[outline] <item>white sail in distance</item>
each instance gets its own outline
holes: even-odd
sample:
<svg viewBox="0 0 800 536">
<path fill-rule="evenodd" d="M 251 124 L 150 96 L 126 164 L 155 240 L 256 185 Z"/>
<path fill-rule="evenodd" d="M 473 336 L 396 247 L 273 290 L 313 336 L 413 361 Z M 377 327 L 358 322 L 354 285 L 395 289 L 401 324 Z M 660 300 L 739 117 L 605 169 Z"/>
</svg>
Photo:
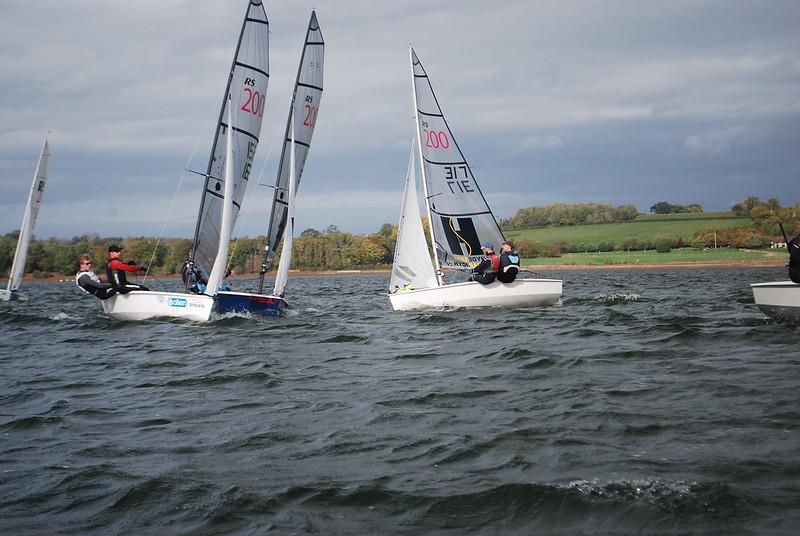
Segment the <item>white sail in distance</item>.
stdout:
<svg viewBox="0 0 800 536">
<path fill-rule="evenodd" d="M 428 76 L 414 50 L 410 49 L 413 88 L 416 106 L 414 112 L 423 177 L 435 252 L 440 267 L 461 268 L 473 265 L 482 259 L 481 245 L 488 242 L 498 248 L 504 239 L 501 231 L 461 150 L 458 145 L 438 103 Z"/>
<path fill-rule="evenodd" d="M 324 55 L 325 44 L 315 12 L 312 11 L 302 52 L 285 132 L 284 140 L 273 200 L 272 209 L 267 232 L 267 242 L 265 248 L 264 271 L 269 269 L 274 259 L 274 254 L 284 235 L 287 220 L 289 192 L 290 146 L 290 122 L 292 122 L 295 134 L 295 147 L 294 160 L 295 188 L 299 186 L 315 128 L 323 89 Z"/>
<path fill-rule="evenodd" d="M 250 0 L 241 30 L 224 95 L 208 165 L 193 244 L 190 257 L 194 267 L 208 277 L 216 257 L 220 238 L 223 195 L 223 174 L 226 164 L 225 134 L 227 129 L 228 105 L 232 106 L 232 119 L 236 130 L 233 169 L 233 205 L 232 224 L 235 224 L 248 181 L 260 135 L 263 116 L 266 108 L 266 96 L 269 78 L 269 23 L 261 0 Z"/>
<path fill-rule="evenodd" d="M 20 284 L 25 268 L 28 248 L 37 219 L 46 184 L 48 171 L 48 163 L 50 154 L 48 140 L 45 139 L 37 165 L 24 213 L 22 221 L 15 254 L 12 265 L 7 288 L 9 292 L 16 291 Z"/>
<path fill-rule="evenodd" d="M 429 250 L 425 237 L 421 219 L 416 182 L 414 151 L 416 150 L 416 143 L 412 142 L 402 204 L 389 289 L 390 293 L 409 287 L 416 289 L 433 287 L 438 286 Z"/>
</svg>

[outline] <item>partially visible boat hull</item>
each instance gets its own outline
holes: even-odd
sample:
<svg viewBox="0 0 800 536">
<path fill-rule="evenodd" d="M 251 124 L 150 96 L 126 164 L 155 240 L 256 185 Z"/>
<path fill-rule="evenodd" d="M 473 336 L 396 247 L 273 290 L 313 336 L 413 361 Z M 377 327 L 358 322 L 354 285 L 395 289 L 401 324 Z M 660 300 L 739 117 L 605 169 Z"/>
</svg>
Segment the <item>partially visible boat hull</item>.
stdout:
<svg viewBox="0 0 800 536">
<path fill-rule="evenodd" d="M 782 321 L 795 322 L 800 322 L 800 285 L 791 281 L 782 281 L 778 282 L 772 282 L 751 284 L 751 288 L 753 292 L 755 304 L 767 315 Z"/>
<path fill-rule="evenodd" d="M 104 312 L 116 320 L 127 321 L 139 321 L 154 318 L 180 318 L 202 322 L 208 321 L 214 304 L 214 298 L 204 295 L 197 295 L 156 291 L 133 291 L 126 294 L 117 294 L 101 302 Z"/>
<path fill-rule="evenodd" d="M 219 314 L 234 313 L 243 313 L 256 314 L 266 316 L 276 316 L 288 306 L 283 299 L 277 296 L 237 292 L 222 291 L 217 294 L 217 311 Z"/>
<path fill-rule="evenodd" d="M 3 289 L 0 289 L 0 301 L 7 301 L 19 299 L 16 291 L 11 291 Z"/>
<path fill-rule="evenodd" d="M 486 285 L 475 282 L 468 282 L 396 293 L 388 295 L 392 306 L 395 311 L 447 308 L 512 307 L 548 306 L 556 304 L 562 296 L 562 281 L 553 279 L 521 279 L 507 284 L 496 282 Z"/>
</svg>

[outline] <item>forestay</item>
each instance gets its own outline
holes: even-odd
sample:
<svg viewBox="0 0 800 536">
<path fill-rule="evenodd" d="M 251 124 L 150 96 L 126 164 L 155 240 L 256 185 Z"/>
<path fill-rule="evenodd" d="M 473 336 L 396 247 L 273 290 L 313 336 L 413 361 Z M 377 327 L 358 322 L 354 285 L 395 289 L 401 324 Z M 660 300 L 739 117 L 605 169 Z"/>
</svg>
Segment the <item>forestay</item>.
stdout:
<svg viewBox="0 0 800 536">
<path fill-rule="evenodd" d="M 416 143 L 412 142 L 399 225 L 389 289 L 390 293 L 403 289 L 416 289 L 434 287 L 438 285 L 434 271 L 429 249 L 426 243 L 420 213 L 416 180 L 414 152 L 416 148 Z"/>
<path fill-rule="evenodd" d="M 453 268 L 465 267 L 480 261 L 482 257 L 481 244 L 490 242 L 497 246 L 503 241 L 503 235 L 452 133 L 435 96 L 429 79 L 415 52 L 410 49 L 416 110 L 417 133 L 431 227 L 439 266 Z"/>
<path fill-rule="evenodd" d="M 10 275 L 7 289 L 12 292 L 16 291 L 20 284 L 25 267 L 28 248 L 38 215 L 47 179 L 49 152 L 49 146 L 46 138 L 42 148 L 21 225 L 19 237 Z"/>
<path fill-rule="evenodd" d="M 289 119 L 287 123 L 278 174 L 276 181 L 271 215 L 268 228 L 266 249 L 263 270 L 268 270 L 272 264 L 275 252 L 283 237 L 287 222 L 290 157 L 290 121 L 294 122 L 295 142 L 295 187 L 299 186 L 314 131 L 323 88 L 324 42 L 315 12 L 312 11 L 301 58 L 290 108 Z"/>
<path fill-rule="evenodd" d="M 269 29 L 267 17 L 261 0 L 251 0 L 244 20 L 223 98 L 205 181 L 191 256 L 195 268 L 208 277 L 218 251 L 223 200 L 224 196 L 223 174 L 225 167 L 225 139 L 227 128 L 228 105 L 233 105 L 232 121 L 237 135 L 234 139 L 232 174 L 234 179 L 232 199 L 233 203 L 232 226 L 235 224 L 247 184 L 260 135 L 262 120 L 266 106 L 266 95 L 269 77 Z M 230 94 L 233 100 L 226 98 Z"/>
</svg>

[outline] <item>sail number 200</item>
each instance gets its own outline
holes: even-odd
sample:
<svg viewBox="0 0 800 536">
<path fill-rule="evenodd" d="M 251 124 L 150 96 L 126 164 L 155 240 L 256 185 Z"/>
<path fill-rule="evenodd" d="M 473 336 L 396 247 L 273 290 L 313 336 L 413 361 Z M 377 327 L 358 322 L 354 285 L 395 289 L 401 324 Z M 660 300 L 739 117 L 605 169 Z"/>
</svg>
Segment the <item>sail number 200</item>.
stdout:
<svg viewBox="0 0 800 536">
<path fill-rule="evenodd" d="M 250 88 L 246 87 L 242 90 L 247 93 L 247 101 L 241 106 L 241 110 L 263 118 L 265 106 L 266 96 L 257 91 L 254 91 Z"/>
<path fill-rule="evenodd" d="M 449 148 L 450 143 L 446 132 L 442 131 L 431 131 L 423 128 L 423 135 L 425 139 L 425 147 L 436 149 L 441 148 L 445 149 Z"/>
</svg>

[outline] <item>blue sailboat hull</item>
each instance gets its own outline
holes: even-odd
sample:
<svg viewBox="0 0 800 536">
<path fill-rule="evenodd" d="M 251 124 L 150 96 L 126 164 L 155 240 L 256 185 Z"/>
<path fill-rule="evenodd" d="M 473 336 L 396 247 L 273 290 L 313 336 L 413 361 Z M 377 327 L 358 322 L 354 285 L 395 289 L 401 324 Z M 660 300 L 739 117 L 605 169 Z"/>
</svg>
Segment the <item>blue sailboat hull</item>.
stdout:
<svg viewBox="0 0 800 536">
<path fill-rule="evenodd" d="M 217 313 L 221 314 L 232 313 L 246 313 L 267 316 L 277 316 L 288 306 L 284 300 L 277 296 L 235 292 L 222 292 L 217 293 L 216 300 Z"/>
</svg>

